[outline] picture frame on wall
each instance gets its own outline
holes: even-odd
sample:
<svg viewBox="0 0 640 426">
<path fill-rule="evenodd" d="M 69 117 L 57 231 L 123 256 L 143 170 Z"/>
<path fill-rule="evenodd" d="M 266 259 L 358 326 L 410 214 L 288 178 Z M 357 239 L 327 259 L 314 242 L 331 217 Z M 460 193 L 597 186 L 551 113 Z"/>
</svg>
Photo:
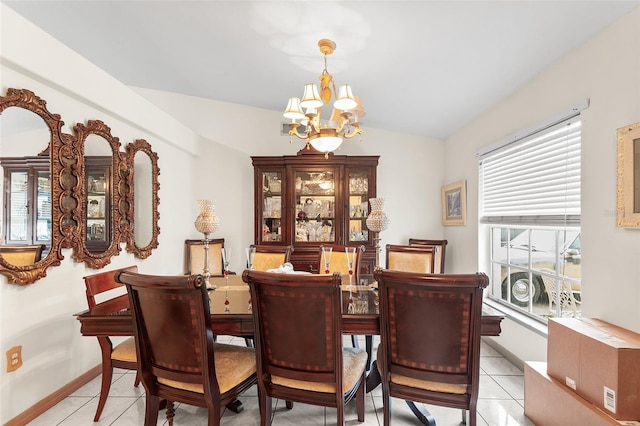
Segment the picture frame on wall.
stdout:
<svg viewBox="0 0 640 426">
<path fill-rule="evenodd" d="M 617 129 L 617 183 L 616 206 L 616 226 L 628 228 L 640 228 L 640 181 L 638 177 L 640 174 L 640 121 Z"/>
<path fill-rule="evenodd" d="M 442 218 L 444 226 L 462 226 L 466 225 L 466 180 L 462 180 L 446 185 L 442 186 L 441 192 L 442 200 Z"/>
</svg>

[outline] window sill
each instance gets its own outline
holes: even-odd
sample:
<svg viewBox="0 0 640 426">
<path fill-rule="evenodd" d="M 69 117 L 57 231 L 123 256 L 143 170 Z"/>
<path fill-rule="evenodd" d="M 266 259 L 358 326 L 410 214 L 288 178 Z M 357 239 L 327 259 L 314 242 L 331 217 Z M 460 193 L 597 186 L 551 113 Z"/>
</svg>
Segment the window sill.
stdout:
<svg viewBox="0 0 640 426">
<path fill-rule="evenodd" d="M 513 321 L 519 325 L 538 334 L 543 337 L 547 338 L 548 334 L 548 329 L 546 321 L 536 319 L 531 316 L 512 308 L 505 304 L 498 302 L 494 299 L 488 297 L 483 301 L 486 305 L 504 314 L 506 318 Z"/>
</svg>

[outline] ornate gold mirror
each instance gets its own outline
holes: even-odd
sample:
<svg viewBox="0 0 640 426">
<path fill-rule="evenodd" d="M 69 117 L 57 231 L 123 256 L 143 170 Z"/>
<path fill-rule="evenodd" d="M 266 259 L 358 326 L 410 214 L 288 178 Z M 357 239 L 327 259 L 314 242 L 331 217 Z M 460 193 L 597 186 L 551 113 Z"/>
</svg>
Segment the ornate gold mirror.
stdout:
<svg viewBox="0 0 640 426">
<path fill-rule="evenodd" d="M 121 205 L 119 192 L 115 190 L 119 182 L 119 175 L 113 172 L 120 170 L 123 155 L 120 151 L 120 142 L 111 133 L 111 129 L 100 120 L 91 120 L 85 125 L 80 123 L 73 127 L 76 136 L 83 165 L 82 181 L 80 185 L 80 196 L 81 202 L 79 208 L 81 220 L 80 233 L 82 243 L 74 251 L 73 257 L 80 262 L 84 262 L 88 266 L 95 269 L 101 268 L 110 263 L 112 256 L 118 255 L 121 249 L 120 242 L 124 240 L 121 225 L 124 212 L 120 210 Z"/>
<path fill-rule="evenodd" d="M 617 129 L 617 203 L 616 226 L 621 227 L 640 228 L 640 122 Z"/>
<path fill-rule="evenodd" d="M 147 141 L 140 139 L 128 144 L 124 152 L 120 151 L 121 144 L 105 123 L 95 120 L 74 126 L 75 137 L 61 132 L 63 122 L 60 116 L 47 110 L 45 101 L 27 89 L 8 89 L 6 96 L 0 98 L 0 135 L 2 146 L 0 165 L 5 184 L 1 193 L 3 209 L 0 245 L 0 272 L 12 283 L 29 284 L 45 276 L 48 267 L 61 264 L 61 248 L 73 248 L 73 258 L 97 270 L 110 263 L 111 257 L 119 254 L 121 243 L 127 243 L 127 250 L 139 258 L 147 258 L 158 245 L 159 228 L 158 157 Z"/>
<path fill-rule="evenodd" d="M 0 274 L 6 275 L 10 283 L 30 284 L 45 276 L 48 267 L 59 265 L 62 259 L 61 248 L 70 247 L 77 243 L 75 232 L 78 226 L 77 199 L 72 195 L 78 182 L 78 155 L 71 135 L 61 133 L 63 122 L 59 115 L 48 111 L 45 101 L 27 89 L 8 89 L 6 96 L 0 98 L 0 125 L 3 157 L 0 162 L 6 184 L 3 193 L 3 225 L 0 249 Z"/>
<path fill-rule="evenodd" d="M 130 231 L 127 235 L 127 251 L 132 253 L 139 258 L 145 258 L 149 256 L 154 248 L 158 247 L 158 237 L 160 230 L 158 223 L 159 217 L 158 207 L 159 203 L 159 184 L 158 177 L 160 172 L 158 166 L 158 155 L 151 150 L 151 146 L 146 140 L 138 139 L 126 146 L 126 155 L 128 166 L 123 170 L 126 177 L 126 190 L 128 203 L 127 214 L 127 220 Z"/>
</svg>

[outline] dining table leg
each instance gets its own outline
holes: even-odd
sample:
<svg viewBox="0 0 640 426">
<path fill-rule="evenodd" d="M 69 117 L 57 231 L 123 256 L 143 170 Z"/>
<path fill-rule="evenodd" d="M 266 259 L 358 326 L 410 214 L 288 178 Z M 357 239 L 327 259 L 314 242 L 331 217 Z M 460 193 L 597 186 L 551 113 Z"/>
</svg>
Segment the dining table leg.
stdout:
<svg viewBox="0 0 640 426">
<path fill-rule="evenodd" d="M 421 423 L 427 426 L 436 426 L 436 422 L 433 416 L 423 405 L 419 406 L 413 401 L 406 400 L 405 402 L 413 413 L 418 419 Z"/>
</svg>

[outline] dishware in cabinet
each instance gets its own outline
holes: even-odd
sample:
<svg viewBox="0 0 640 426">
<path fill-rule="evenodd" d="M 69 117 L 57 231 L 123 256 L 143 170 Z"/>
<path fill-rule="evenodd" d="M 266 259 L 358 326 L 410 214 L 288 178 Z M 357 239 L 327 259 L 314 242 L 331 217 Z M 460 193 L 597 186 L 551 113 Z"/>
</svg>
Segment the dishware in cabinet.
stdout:
<svg viewBox="0 0 640 426">
<path fill-rule="evenodd" d="M 260 192 L 260 203 L 261 207 L 259 215 L 261 219 L 260 226 L 256 236 L 256 244 L 273 243 L 278 243 L 283 241 L 282 217 L 283 213 L 282 183 L 283 179 L 283 171 L 272 170 L 260 172 L 259 177 L 262 184 Z"/>
</svg>

